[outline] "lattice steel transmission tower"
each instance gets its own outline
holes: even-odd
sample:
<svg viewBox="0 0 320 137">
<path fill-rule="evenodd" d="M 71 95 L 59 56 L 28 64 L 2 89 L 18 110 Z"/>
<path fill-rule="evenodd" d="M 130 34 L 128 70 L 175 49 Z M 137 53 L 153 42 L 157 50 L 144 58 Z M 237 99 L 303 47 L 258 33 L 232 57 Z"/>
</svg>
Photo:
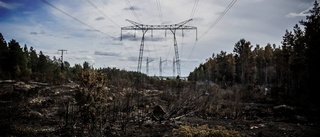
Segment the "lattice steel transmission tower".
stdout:
<svg viewBox="0 0 320 137">
<path fill-rule="evenodd" d="M 168 60 L 162 60 L 160 56 L 159 69 L 159 77 L 162 78 L 162 63 L 166 62 Z"/>
<path fill-rule="evenodd" d="M 172 32 L 174 39 L 174 41 L 175 59 L 177 70 L 178 75 L 181 75 L 180 64 L 180 62 L 178 48 L 176 37 L 176 30 L 182 30 L 183 33 L 183 30 L 196 30 L 196 41 L 197 39 L 197 27 L 191 26 L 186 26 L 185 24 L 193 20 L 191 19 L 175 24 L 167 25 L 149 25 L 138 23 L 127 19 L 125 20 L 129 22 L 134 25 L 132 26 L 122 27 L 121 30 L 121 36 L 120 40 L 122 40 L 122 31 L 125 30 L 141 30 L 142 32 L 142 36 L 139 53 L 138 66 L 137 71 L 140 72 L 141 72 L 141 67 L 143 55 L 144 45 L 145 35 L 148 30 L 152 30 L 151 31 L 153 34 L 153 30 L 169 30 Z M 152 33 L 151 37 L 153 35 Z"/>
<path fill-rule="evenodd" d="M 149 63 L 155 60 L 151 59 L 150 61 L 148 57 L 147 56 L 146 65 L 146 72 L 148 76 L 149 74 Z"/>
<path fill-rule="evenodd" d="M 61 70 L 64 70 L 64 61 L 63 60 L 64 52 L 67 52 L 67 50 L 63 49 L 59 49 L 58 52 L 61 52 Z"/>
</svg>

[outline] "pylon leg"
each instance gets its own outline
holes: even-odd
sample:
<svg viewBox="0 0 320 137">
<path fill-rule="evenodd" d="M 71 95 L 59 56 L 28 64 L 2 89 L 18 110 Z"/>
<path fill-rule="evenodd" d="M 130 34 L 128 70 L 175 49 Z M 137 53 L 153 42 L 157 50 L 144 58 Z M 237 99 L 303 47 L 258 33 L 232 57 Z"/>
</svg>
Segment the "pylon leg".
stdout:
<svg viewBox="0 0 320 137">
<path fill-rule="evenodd" d="M 143 33 L 142 36 L 140 47 L 139 53 L 138 66 L 137 71 L 140 72 L 141 72 L 142 61 L 143 55 L 144 45 L 144 41 L 145 37 L 144 37 L 146 32 L 148 31 L 146 30 L 142 30 Z"/>
<path fill-rule="evenodd" d="M 178 50 L 178 47 L 176 38 L 175 31 L 172 31 L 174 36 L 174 46 L 176 61 L 175 59 L 177 69 L 177 73 L 179 77 L 181 75 L 180 66 L 180 62 Z"/>
</svg>

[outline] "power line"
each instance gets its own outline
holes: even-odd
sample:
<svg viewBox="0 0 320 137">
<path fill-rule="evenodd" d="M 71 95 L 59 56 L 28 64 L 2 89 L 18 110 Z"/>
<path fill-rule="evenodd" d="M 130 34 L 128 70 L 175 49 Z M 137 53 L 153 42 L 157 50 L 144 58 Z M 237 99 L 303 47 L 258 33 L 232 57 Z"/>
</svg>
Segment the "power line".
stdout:
<svg viewBox="0 0 320 137">
<path fill-rule="evenodd" d="M 225 15 L 229 10 L 235 3 L 237 0 L 232 0 L 231 2 L 221 14 L 213 23 L 207 30 L 207 31 L 204 32 L 199 38 L 199 39 L 203 37 L 205 35 L 214 27 L 215 27 L 215 26 Z"/>
<path fill-rule="evenodd" d="M 231 2 L 221 14 L 213 23 L 207 30 L 207 31 L 204 32 L 203 35 L 200 36 L 199 39 L 201 38 L 209 32 L 222 18 L 235 3 L 237 0 L 232 0 Z M 196 45 L 197 45 L 197 41 L 195 41 L 193 45 L 192 49 L 189 55 L 188 60 L 191 58 L 191 54 L 192 55 Z"/>
<path fill-rule="evenodd" d="M 207 31 L 204 32 L 203 35 L 200 36 L 199 39 L 201 38 L 209 32 L 222 18 L 235 3 L 237 0 L 232 0 L 231 2 L 221 14 L 213 23 L 207 30 Z M 195 41 L 193 45 L 192 49 L 189 55 L 188 60 L 191 58 L 191 54 L 192 55 L 196 45 L 197 45 L 197 41 Z"/>
<path fill-rule="evenodd" d="M 182 55 L 183 51 L 184 45 L 183 47 L 184 43 L 184 34 L 182 34 L 181 44 L 179 45 L 181 45 L 180 48 L 180 55 L 181 59 L 182 57 L 183 53 Z M 182 31 L 182 33 L 183 33 L 183 32 Z"/>
<path fill-rule="evenodd" d="M 115 26 L 122 28 L 110 18 L 105 14 L 104 13 L 104 12 L 99 9 L 92 1 L 88 0 L 85 1 L 97 10 L 104 16 L 108 19 L 115 25 L 117 25 Z M 132 56 L 128 50 L 128 49 L 122 41 L 121 40 L 121 44 L 125 49 L 125 50 L 129 56 Z"/>
<path fill-rule="evenodd" d="M 161 3 L 160 4 L 161 1 L 160 0 L 156 0 L 158 12 L 161 24 L 162 22 L 163 24 L 163 18 L 162 14 Z"/>
<path fill-rule="evenodd" d="M 159 0 L 158 0 L 159 4 L 160 14 L 161 12 L 161 18 L 162 22 L 160 23 L 163 23 L 163 17 L 161 5 L 161 1 Z"/>
<path fill-rule="evenodd" d="M 101 31 L 96 29 L 93 27 L 74 17 L 69 14 L 66 12 L 62 10 L 50 3 L 45 0 L 43 0 L 41 1 L 48 5 L 64 14 L 73 19 L 76 21 L 77 21 L 82 24 L 92 29 L 105 35 L 113 39 L 118 39 Z"/>
<path fill-rule="evenodd" d="M 129 7 L 129 8 L 137 20 L 137 21 L 141 22 L 141 21 L 134 9 L 128 0 L 125 0 L 125 1 Z"/>
<path fill-rule="evenodd" d="M 150 42 L 150 43 L 153 47 L 155 53 L 155 57 L 158 58 L 158 55 L 157 50 L 155 46 L 155 45 Z M 154 37 L 151 37 L 151 41 L 154 41 L 153 38 Z"/>
<path fill-rule="evenodd" d="M 133 57 L 128 50 L 127 46 L 125 45 L 123 41 L 121 41 L 121 45 L 123 46 L 130 57 Z"/>
<path fill-rule="evenodd" d="M 195 0 L 192 10 L 190 16 L 190 18 L 194 18 L 193 17 L 196 11 L 198 4 L 200 0 Z"/>
<path fill-rule="evenodd" d="M 197 43 L 197 41 L 195 41 L 193 45 L 192 49 L 189 55 L 188 60 L 190 59 L 195 47 Z"/>
<path fill-rule="evenodd" d="M 169 49 L 167 53 L 166 59 L 168 59 L 169 55 L 169 54 L 171 51 L 171 46 L 169 46 Z M 167 46 L 167 43 L 166 44 Z"/>
<path fill-rule="evenodd" d="M 102 34 L 107 36 L 115 40 L 115 39 L 119 39 L 117 38 L 116 38 L 101 31 L 94 28 L 78 19 L 72 16 L 66 12 L 58 8 L 52 4 L 46 1 L 47 0 L 42 0 L 44 3 L 59 11 L 64 14 L 73 19 L 86 26 L 98 32 L 102 33 Z M 127 55 L 131 56 L 130 53 L 129 53 L 127 48 L 123 42 L 121 40 L 121 44 L 125 49 L 125 51 L 129 54 Z"/>
<path fill-rule="evenodd" d="M 86 2 L 96 9 L 98 11 L 105 17 L 110 21 L 116 26 L 120 28 L 122 28 L 110 18 L 105 14 L 104 13 L 104 12 L 97 7 L 92 1 L 88 0 L 86 0 Z"/>
</svg>

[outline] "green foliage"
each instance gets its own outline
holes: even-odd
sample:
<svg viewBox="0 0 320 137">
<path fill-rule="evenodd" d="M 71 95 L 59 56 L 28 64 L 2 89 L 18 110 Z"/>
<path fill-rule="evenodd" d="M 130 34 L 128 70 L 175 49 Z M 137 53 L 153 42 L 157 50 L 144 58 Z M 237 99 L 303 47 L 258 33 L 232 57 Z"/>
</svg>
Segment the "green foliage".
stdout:
<svg viewBox="0 0 320 137">
<path fill-rule="evenodd" d="M 104 74 L 91 69 L 84 69 L 79 75 L 79 86 L 75 97 L 77 104 L 79 107 L 79 113 L 80 115 L 79 120 L 81 121 L 78 126 L 79 126 L 83 134 L 84 131 L 89 131 L 90 136 L 101 136 L 102 133 L 104 133 L 105 128 L 107 120 L 108 120 L 105 114 L 107 113 L 107 108 L 109 104 L 108 102 L 109 92 L 105 89 L 106 85 L 106 81 L 105 76 Z"/>
<path fill-rule="evenodd" d="M 7 72 L 8 72 L 9 69 L 7 64 L 8 62 L 7 57 L 8 53 L 8 49 L 7 44 L 1 33 L 0 34 L 0 78 L 7 79 L 8 79 L 9 76 Z"/>
<path fill-rule="evenodd" d="M 31 81 L 29 80 L 35 81 L 46 82 L 50 83 L 59 84 L 67 82 L 68 77 L 73 76 L 70 71 L 70 65 L 68 62 L 64 62 L 66 68 L 62 68 L 61 61 L 54 58 L 52 61 L 48 56 L 44 55 L 42 51 L 39 52 L 39 55 L 33 47 L 28 48 L 25 44 L 23 49 L 17 41 L 13 39 L 7 44 L 0 32 L 0 79 L 11 79 L 21 81 Z M 61 71 L 65 70 L 67 71 Z"/>
<path fill-rule="evenodd" d="M 79 104 L 84 105 L 90 105 L 91 103 L 100 102 L 106 102 L 107 97 L 107 93 L 109 93 L 105 90 L 106 84 L 105 75 L 102 73 L 100 73 L 91 69 L 86 69 L 88 70 L 84 70 L 80 73 L 79 90 L 79 94 L 81 94 L 80 98 L 77 99 Z"/>
</svg>

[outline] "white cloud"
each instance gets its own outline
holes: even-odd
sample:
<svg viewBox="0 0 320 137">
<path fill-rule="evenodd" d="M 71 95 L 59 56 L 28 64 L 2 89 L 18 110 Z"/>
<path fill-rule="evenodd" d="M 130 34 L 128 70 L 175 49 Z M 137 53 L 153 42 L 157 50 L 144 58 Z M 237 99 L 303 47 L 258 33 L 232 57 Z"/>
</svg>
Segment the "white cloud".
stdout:
<svg viewBox="0 0 320 137">
<path fill-rule="evenodd" d="M 299 13 L 290 13 L 285 16 L 289 18 L 300 17 L 304 17 L 308 15 L 309 14 L 309 10 L 311 9 L 307 9 L 307 10 L 302 11 Z"/>
<path fill-rule="evenodd" d="M 14 9 L 20 6 L 22 4 L 12 3 L 7 3 L 0 1 L 0 7 L 8 9 Z"/>
</svg>

